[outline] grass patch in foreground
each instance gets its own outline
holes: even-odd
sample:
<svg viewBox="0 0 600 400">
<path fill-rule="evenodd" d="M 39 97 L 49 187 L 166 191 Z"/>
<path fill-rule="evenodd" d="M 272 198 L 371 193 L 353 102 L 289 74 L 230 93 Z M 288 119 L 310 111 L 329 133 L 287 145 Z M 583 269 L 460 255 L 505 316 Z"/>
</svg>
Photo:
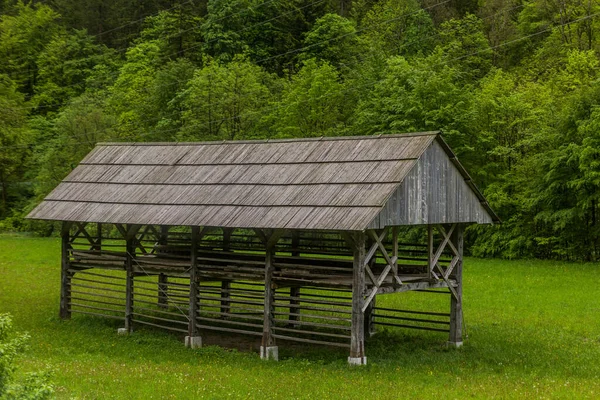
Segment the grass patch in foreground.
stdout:
<svg viewBox="0 0 600 400">
<path fill-rule="evenodd" d="M 77 315 L 70 321 L 58 320 L 59 268 L 59 239 L 0 235 L 0 312 L 12 312 L 16 329 L 31 333 L 30 348 L 20 363 L 22 372 L 51 368 L 58 398 L 102 399 L 163 398 L 303 398 L 311 399 L 366 398 L 592 398 L 600 398 L 600 301 L 596 280 L 598 264 L 577 264 L 539 261 L 509 261 L 466 259 L 465 266 L 464 306 L 468 338 L 463 350 L 446 350 L 444 334 L 396 329 L 384 330 L 369 341 L 366 348 L 369 366 L 351 369 L 346 363 L 347 352 L 323 347 L 288 348 L 280 342 L 280 362 L 262 362 L 256 353 L 240 352 L 213 346 L 195 350 L 186 349 L 178 337 L 168 333 L 140 328 L 133 336 L 125 337 L 115 335 L 120 322 Z M 448 296 L 422 293 L 380 296 L 377 305 L 418 309 L 447 310 Z"/>
</svg>

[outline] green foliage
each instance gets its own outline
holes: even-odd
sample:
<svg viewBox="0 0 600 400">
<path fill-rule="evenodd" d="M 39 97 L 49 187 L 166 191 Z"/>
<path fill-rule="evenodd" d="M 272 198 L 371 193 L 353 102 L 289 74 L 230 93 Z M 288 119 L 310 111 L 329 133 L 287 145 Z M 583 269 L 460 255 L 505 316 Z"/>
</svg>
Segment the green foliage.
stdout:
<svg viewBox="0 0 600 400">
<path fill-rule="evenodd" d="M 436 53 L 426 59 L 415 59 L 412 63 L 400 56 L 390 58 L 384 72 L 384 77 L 375 84 L 372 92 L 361 101 L 357 107 L 356 124 L 361 134 L 379 134 L 389 132 L 405 132 L 426 131 L 442 129 L 456 152 L 462 155 L 469 151 L 471 143 L 465 138 L 467 125 L 470 118 L 470 106 L 473 100 L 473 93 L 460 84 L 460 73 L 443 62 L 442 53 Z"/>
<path fill-rule="evenodd" d="M 345 66 L 351 69 L 361 51 L 361 45 L 356 33 L 356 29 L 351 21 L 336 14 L 327 14 L 315 22 L 312 28 L 307 34 L 303 44 L 305 49 L 302 58 L 305 60 L 313 58 L 327 63 L 338 68 Z"/>
<path fill-rule="evenodd" d="M 37 59 L 47 44 L 64 31 L 63 27 L 56 22 L 60 16 L 47 5 L 29 6 L 20 0 L 15 7 L 15 15 L 1 15 L 0 20 L 0 59 L 4 61 L 0 62 L 0 72 L 9 75 L 19 86 L 22 91 L 28 95 L 32 95 L 38 78 L 37 65 Z"/>
<path fill-rule="evenodd" d="M 8 314 L 0 314 L 0 399 L 5 400 L 41 400 L 50 399 L 54 392 L 54 388 L 49 382 L 49 377 L 47 373 L 28 373 L 23 382 L 14 382 L 14 375 L 16 368 L 16 363 L 18 356 L 25 350 L 29 335 L 14 333 L 12 317 Z"/>
<path fill-rule="evenodd" d="M 26 160 L 29 154 L 27 137 L 26 104 L 23 99 L 23 95 L 17 91 L 17 85 L 5 75 L 0 74 L 0 110 L 0 146 L 2 150 L 0 152 L 0 218 L 8 216 L 10 208 L 16 206 L 24 190 L 24 186 L 21 181 L 25 173 L 24 169 Z"/>
<path fill-rule="evenodd" d="M 42 113 L 57 110 L 70 99 L 79 95 L 85 90 L 87 79 L 91 77 L 95 66 L 100 65 L 110 65 L 115 53 L 104 46 L 95 44 L 93 39 L 83 29 L 68 35 L 61 35 L 46 45 L 37 60 L 38 70 L 38 79 L 35 89 L 36 94 L 33 101 L 40 109 Z"/>
<path fill-rule="evenodd" d="M 431 34 L 434 28 L 430 15 L 419 6 L 419 2 L 414 0 L 404 1 L 386 0 L 375 4 L 361 20 L 360 29 L 364 31 L 365 39 L 371 47 L 371 52 L 376 54 L 380 53 L 388 56 L 402 55 L 406 57 L 419 54 L 426 55 L 433 49 L 434 39 Z"/>
<path fill-rule="evenodd" d="M 320 63 L 313 59 L 305 61 L 303 67 L 283 90 L 281 102 L 274 111 L 274 127 L 277 137 L 312 137 L 336 135 L 344 130 L 345 124 L 349 117 L 348 113 L 352 108 L 347 102 L 344 84 L 340 81 L 338 73 L 334 67 L 327 63 Z"/>
<path fill-rule="evenodd" d="M 67 174 L 98 141 L 144 141 L 209 140 L 373 134 L 442 129 L 444 136 L 504 222 L 500 227 L 472 227 L 465 246 L 478 256 L 533 257 L 599 260 L 597 219 L 598 185 L 597 123 L 600 100 L 598 85 L 600 3 L 583 0 L 563 1 L 475 0 L 441 3 L 430 0 L 312 0 L 171 0 L 107 2 L 103 0 L 62 0 L 42 1 L 6 0 L 0 2 L 0 229 L 29 230 L 44 234 L 53 233 L 53 224 L 23 222 L 22 217 Z"/>
<path fill-rule="evenodd" d="M 259 125 L 260 115 L 260 110 L 267 105 L 270 92 L 268 86 L 271 77 L 259 67 L 241 58 L 237 58 L 230 63 L 222 65 L 215 61 L 211 61 L 203 68 L 196 71 L 186 90 L 181 93 L 184 124 L 178 137 L 183 140 L 232 140 L 237 139 L 260 138 L 264 134 Z"/>
</svg>

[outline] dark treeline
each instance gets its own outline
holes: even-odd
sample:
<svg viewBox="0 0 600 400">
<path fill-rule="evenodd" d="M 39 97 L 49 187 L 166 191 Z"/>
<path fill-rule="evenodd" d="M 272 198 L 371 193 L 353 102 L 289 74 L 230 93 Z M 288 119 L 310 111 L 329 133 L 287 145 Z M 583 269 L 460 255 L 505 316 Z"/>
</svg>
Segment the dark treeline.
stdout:
<svg viewBox="0 0 600 400">
<path fill-rule="evenodd" d="M 600 258 L 598 217 L 600 190 L 600 91 L 598 68 L 600 2 L 585 0 L 177 0 L 164 1 L 58 0 L 32 1 L 0 0 L 0 228 L 6 230 L 36 230 L 49 235 L 53 225 L 25 222 L 22 217 L 65 176 L 100 141 L 194 141 L 375 134 L 440 129 L 503 220 L 502 226 L 469 229 L 470 252 L 478 256 L 531 257 L 591 260 Z"/>
</svg>

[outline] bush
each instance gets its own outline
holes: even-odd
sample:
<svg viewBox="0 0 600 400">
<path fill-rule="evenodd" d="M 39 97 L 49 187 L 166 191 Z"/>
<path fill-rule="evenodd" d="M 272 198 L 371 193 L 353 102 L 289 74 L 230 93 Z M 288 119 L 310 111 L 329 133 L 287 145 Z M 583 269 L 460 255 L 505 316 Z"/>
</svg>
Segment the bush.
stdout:
<svg viewBox="0 0 600 400">
<path fill-rule="evenodd" d="M 48 373 L 32 373 L 26 374 L 25 378 L 20 382 L 13 382 L 16 366 L 15 362 L 19 354 L 23 352 L 26 347 L 26 343 L 29 338 L 28 334 L 22 334 L 16 333 L 13 329 L 11 316 L 8 314 L 0 314 L 0 400 L 24 399 L 31 400 L 42 400 L 52 398 L 54 391 L 53 387 L 49 382 Z"/>
</svg>

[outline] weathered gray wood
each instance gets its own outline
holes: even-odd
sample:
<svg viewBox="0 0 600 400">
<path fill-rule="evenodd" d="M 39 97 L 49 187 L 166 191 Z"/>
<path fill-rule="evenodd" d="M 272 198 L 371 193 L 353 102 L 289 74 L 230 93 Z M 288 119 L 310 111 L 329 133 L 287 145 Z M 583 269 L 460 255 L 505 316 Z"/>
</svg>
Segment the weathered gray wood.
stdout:
<svg viewBox="0 0 600 400">
<path fill-rule="evenodd" d="M 102 248 L 102 225 L 101 223 L 97 223 L 97 232 L 95 245 L 93 249 L 94 250 L 96 250 L 100 251 Z"/>
<path fill-rule="evenodd" d="M 278 238 L 281 236 L 281 232 L 276 231 L 269 234 L 264 234 L 266 240 L 265 253 L 265 265 L 264 269 L 265 273 L 264 285 L 265 283 L 264 302 L 264 313 L 262 345 L 264 349 L 275 346 L 275 339 L 273 336 L 273 331 L 274 317 L 273 313 L 274 309 L 274 302 L 275 288 L 273 282 L 273 276 L 274 268 L 273 264 L 274 248 Z"/>
<path fill-rule="evenodd" d="M 292 321 L 296 321 L 300 319 L 300 309 L 297 307 L 300 303 L 299 297 L 300 297 L 300 286 L 290 286 L 290 295 L 289 320 Z M 291 246 L 293 250 L 292 249 L 291 256 L 294 257 L 300 257 L 301 254 L 299 250 L 300 244 L 300 235 L 299 231 L 293 231 L 292 234 Z"/>
<path fill-rule="evenodd" d="M 352 315 L 351 336 L 350 359 L 359 359 L 358 363 L 363 364 L 365 359 L 364 340 L 364 314 L 363 309 L 365 290 L 365 232 L 359 232 L 354 235 L 355 248 L 353 249 L 354 255 L 353 280 L 352 283 Z"/>
<path fill-rule="evenodd" d="M 189 337 L 194 337 L 198 336 L 196 320 L 198 316 L 199 302 L 198 296 L 199 282 L 197 252 L 198 254 L 198 244 L 200 233 L 200 228 L 195 226 L 191 227 L 192 232 L 191 236 L 190 273 L 189 299 L 188 332 Z"/>
<path fill-rule="evenodd" d="M 70 242 L 70 229 L 72 224 L 69 222 L 63 222 L 61 230 L 61 277 L 60 300 L 60 308 L 59 315 L 61 319 L 70 319 L 71 317 L 70 303 L 71 299 L 71 280 L 73 273 L 69 271 L 70 267 L 69 251 L 71 247 Z"/>
<path fill-rule="evenodd" d="M 449 343 L 458 347 L 462 345 L 463 339 L 462 332 L 463 318 L 462 295 L 463 295 L 462 284 L 463 254 L 463 240 L 464 231 L 463 226 L 459 224 L 454 230 L 452 237 L 452 241 L 457 250 L 460 259 L 456 264 L 452 272 L 452 276 L 456 282 L 455 296 L 451 296 L 450 314 L 450 326 Z"/>
<path fill-rule="evenodd" d="M 166 308 L 168 305 L 168 276 L 163 273 L 158 273 L 158 288 L 157 303 L 160 308 Z"/>
<path fill-rule="evenodd" d="M 125 263 L 126 273 L 126 295 L 125 318 L 125 330 L 128 332 L 132 332 L 133 328 L 134 294 L 134 269 L 133 264 L 135 255 L 137 239 L 135 239 L 135 235 L 140 226 L 130 225 L 126 227 L 120 225 L 116 225 L 118 230 L 123 234 L 126 241 L 126 259 Z"/>
<path fill-rule="evenodd" d="M 374 309 L 376 305 L 376 297 L 373 298 L 366 308 L 364 315 L 364 328 L 366 338 L 375 334 L 375 314 Z"/>
<path fill-rule="evenodd" d="M 419 158 L 412 169 L 404 178 L 402 182 L 388 199 L 378 216 L 367 228 L 379 229 L 385 226 L 416 225 L 443 224 L 452 223 L 490 223 L 497 221 L 497 217 L 489 207 L 462 167 L 454 161 L 456 156 L 449 154 L 441 140 L 435 140 Z"/>
<path fill-rule="evenodd" d="M 221 313 L 223 313 L 222 317 L 226 319 L 226 314 L 228 310 L 230 294 L 231 284 L 231 280 L 223 280 L 221 283 Z M 230 252 L 232 229 L 224 228 L 223 233 L 222 244 L 223 252 L 227 253 Z"/>
</svg>

